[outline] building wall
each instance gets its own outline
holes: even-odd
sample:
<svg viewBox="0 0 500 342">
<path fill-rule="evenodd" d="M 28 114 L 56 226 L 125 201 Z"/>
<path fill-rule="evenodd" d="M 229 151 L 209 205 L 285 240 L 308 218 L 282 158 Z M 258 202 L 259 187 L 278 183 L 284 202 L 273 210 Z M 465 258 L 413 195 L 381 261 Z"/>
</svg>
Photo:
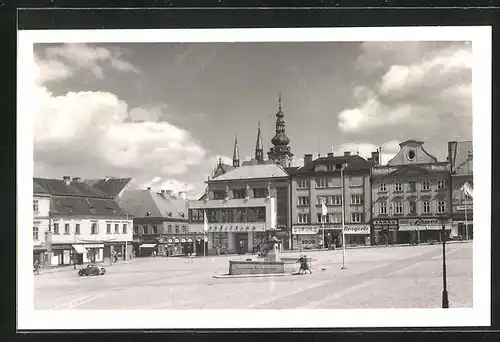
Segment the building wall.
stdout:
<svg viewBox="0 0 500 342">
<path fill-rule="evenodd" d="M 97 219 L 72 217 L 73 218 L 64 217 L 60 218 L 54 218 L 52 221 L 52 244 L 71 244 L 89 242 L 110 242 L 114 241 L 119 242 L 132 241 L 133 233 L 133 220 L 127 220 Z M 92 223 L 97 223 L 98 229 L 98 234 L 91 234 L 91 227 Z M 55 222 L 59 224 L 59 234 L 55 234 L 54 226 Z M 114 224 L 119 224 L 119 234 L 114 234 Z M 75 234 L 76 224 L 80 224 L 80 234 Z M 65 234 L 65 224 L 69 223 L 69 234 Z M 107 234 L 107 223 L 111 224 L 111 233 Z M 127 230 L 126 234 L 123 234 L 123 224 L 127 224 Z"/>
<path fill-rule="evenodd" d="M 33 211 L 33 226 L 32 228 L 35 232 L 35 227 L 38 231 L 38 238 L 33 233 L 33 247 L 42 248 L 46 248 L 46 234 L 49 230 L 49 219 L 50 201 L 50 197 L 46 196 L 39 196 L 35 194 L 33 198 L 34 201 L 37 201 L 38 205 L 38 211 Z"/>
</svg>

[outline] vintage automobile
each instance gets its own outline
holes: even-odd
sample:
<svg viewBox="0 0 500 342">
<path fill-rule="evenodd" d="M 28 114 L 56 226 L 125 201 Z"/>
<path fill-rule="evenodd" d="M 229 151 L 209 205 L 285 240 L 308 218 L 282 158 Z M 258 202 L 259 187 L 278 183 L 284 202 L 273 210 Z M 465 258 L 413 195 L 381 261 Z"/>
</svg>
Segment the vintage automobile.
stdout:
<svg viewBox="0 0 500 342">
<path fill-rule="evenodd" d="M 98 265 L 94 264 L 88 264 L 87 267 L 79 269 L 78 271 L 78 275 L 80 276 L 99 275 L 103 275 L 106 273 L 106 269 L 103 267 L 99 267 Z"/>
</svg>

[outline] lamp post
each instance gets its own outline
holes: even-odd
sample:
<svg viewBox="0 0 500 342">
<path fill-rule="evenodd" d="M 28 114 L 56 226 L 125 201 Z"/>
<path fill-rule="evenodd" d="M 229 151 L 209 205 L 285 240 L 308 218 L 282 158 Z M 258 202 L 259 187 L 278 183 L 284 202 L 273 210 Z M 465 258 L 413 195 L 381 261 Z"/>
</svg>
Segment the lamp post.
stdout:
<svg viewBox="0 0 500 342">
<path fill-rule="evenodd" d="M 442 236 L 442 255 L 443 253 L 442 262 L 443 260 L 442 266 L 443 272 L 442 270 L 443 278 L 442 301 L 442 308 L 449 308 L 448 294 L 447 289 L 446 265 L 446 240 L 445 229 L 446 217 L 441 217 L 442 228 L 441 232 Z"/>
</svg>

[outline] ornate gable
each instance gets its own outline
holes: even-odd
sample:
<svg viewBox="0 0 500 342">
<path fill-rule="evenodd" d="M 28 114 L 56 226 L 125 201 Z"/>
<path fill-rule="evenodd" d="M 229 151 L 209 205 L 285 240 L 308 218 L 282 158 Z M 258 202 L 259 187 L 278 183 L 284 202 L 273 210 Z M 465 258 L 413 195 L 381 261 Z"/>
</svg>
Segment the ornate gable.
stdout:
<svg viewBox="0 0 500 342">
<path fill-rule="evenodd" d="M 437 159 L 426 151 L 423 146 L 424 142 L 412 140 L 408 140 L 400 144 L 400 150 L 386 165 L 409 165 L 422 164 L 437 163 Z"/>
</svg>

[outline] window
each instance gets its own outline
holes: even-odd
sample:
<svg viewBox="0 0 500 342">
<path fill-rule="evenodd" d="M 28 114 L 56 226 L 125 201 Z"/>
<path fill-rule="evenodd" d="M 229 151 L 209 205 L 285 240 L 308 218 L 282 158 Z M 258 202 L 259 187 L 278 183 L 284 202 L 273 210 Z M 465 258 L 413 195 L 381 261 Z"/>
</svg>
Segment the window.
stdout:
<svg viewBox="0 0 500 342">
<path fill-rule="evenodd" d="M 253 190 L 254 198 L 265 198 L 267 194 L 267 189 L 265 188 L 254 188 Z"/>
<path fill-rule="evenodd" d="M 300 189 L 308 189 L 309 187 L 309 180 L 307 179 L 298 179 L 297 182 L 297 188 Z"/>
<path fill-rule="evenodd" d="M 324 223 L 332 223 L 333 221 L 333 216 L 332 214 L 328 214 L 324 216 L 323 217 L 322 213 L 317 213 L 317 223 L 322 223 L 324 220 Z"/>
<path fill-rule="evenodd" d="M 75 235 L 79 235 L 80 233 L 80 223 L 76 223 L 75 226 Z"/>
<path fill-rule="evenodd" d="M 225 199 L 226 193 L 225 195 L 225 191 L 217 190 L 215 191 L 213 191 L 213 198 L 216 200 L 220 200 Z"/>
<path fill-rule="evenodd" d="M 96 222 L 93 222 L 91 225 L 91 234 L 98 234 L 98 226 Z"/>
<path fill-rule="evenodd" d="M 133 233 L 134 235 L 138 235 L 139 234 L 139 230 L 137 225 L 134 225 L 133 228 Z"/>
<path fill-rule="evenodd" d="M 179 227 L 177 224 L 175 227 L 175 234 L 179 234 Z"/>
<path fill-rule="evenodd" d="M 188 227 L 184 225 L 182 228 L 183 233 L 186 234 L 189 232 Z"/>
<path fill-rule="evenodd" d="M 106 232 L 107 234 L 111 234 L 111 225 L 112 224 L 108 223 L 106 225 Z"/>
<path fill-rule="evenodd" d="M 327 178 L 323 177 L 319 177 L 317 178 L 316 179 L 316 188 L 326 188 L 328 185 Z"/>
<path fill-rule="evenodd" d="M 317 205 L 322 205 L 322 204 L 324 201 L 326 205 L 327 202 L 325 201 L 327 201 L 327 197 L 325 196 L 317 196 L 316 206 Z"/>
<path fill-rule="evenodd" d="M 142 234 L 147 235 L 148 233 L 148 227 L 147 225 L 143 225 L 142 228 Z"/>
<path fill-rule="evenodd" d="M 430 181 L 422 181 L 422 190 L 425 191 L 429 191 L 430 189 Z"/>
<path fill-rule="evenodd" d="M 327 170 L 334 170 L 334 165 L 332 164 L 327 164 Z"/>
<path fill-rule="evenodd" d="M 172 227 L 173 229 L 172 225 L 168 225 L 167 230 L 167 234 L 172 234 L 173 230 Z"/>
<path fill-rule="evenodd" d="M 399 201 L 394 202 L 395 204 L 395 213 L 396 215 L 400 215 L 403 214 L 403 202 Z"/>
<path fill-rule="evenodd" d="M 309 214 L 299 214 L 298 217 L 298 223 L 309 223 Z"/>
<path fill-rule="evenodd" d="M 40 212 L 39 211 L 39 201 L 37 200 L 33 200 L 33 211 L 36 213 Z"/>
<path fill-rule="evenodd" d="M 193 223 L 203 223 L 204 218 L 204 214 L 203 210 L 199 209 L 190 209 L 189 212 L 190 221 Z"/>
<path fill-rule="evenodd" d="M 387 187 L 385 183 L 380 183 L 379 191 L 381 192 L 385 192 L 387 191 Z"/>
<path fill-rule="evenodd" d="M 416 185 L 415 181 L 409 181 L 408 186 L 409 184 L 409 192 L 416 192 Z"/>
<path fill-rule="evenodd" d="M 438 201 L 437 212 L 440 213 L 445 213 L 446 209 L 445 201 Z"/>
<path fill-rule="evenodd" d="M 334 195 L 336 196 L 331 196 L 332 200 L 332 204 L 335 205 L 341 205 L 342 203 L 342 196 L 340 195 Z"/>
<path fill-rule="evenodd" d="M 114 232 L 115 234 L 119 234 L 119 224 L 115 224 L 114 227 Z"/>
<path fill-rule="evenodd" d="M 33 240 L 36 241 L 39 239 L 39 228 L 37 226 L 33 226 Z"/>
<path fill-rule="evenodd" d="M 416 203 L 414 201 L 410 201 L 409 204 L 409 214 L 412 215 L 416 215 Z"/>
<path fill-rule="evenodd" d="M 64 234 L 69 235 L 70 233 L 70 225 L 69 223 L 65 223 Z"/>
<path fill-rule="evenodd" d="M 341 214 L 328 214 L 331 215 L 331 222 L 334 223 L 340 223 L 342 222 L 342 218 Z"/>
<path fill-rule="evenodd" d="M 442 190 L 446 188 L 446 186 L 444 185 L 446 185 L 444 180 L 438 180 L 437 183 L 437 188 L 438 190 Z"/>
<path fill-rule="evenodd" d="M 431 212 L 431 210 L 430 201 L 424 201 L 423 204 L 423 213 L 426 214 L 430 214 Z"/>
<path fill-rule="evenodd" d="M 363 213 L 357 212 L 353 213 L 351 213 L 351 222 L 354 223 L 359 222 L 363 222 Z"/>
<path fill-rule="evenodd" d="M 127 234 L 127 228 L 128 228 L 127 224 L 123 224 L 122 227 L 122 232 L 123 234 Z"/>
<path fill-rule="evenodd" d="M 58 235 L 59 233 L 59 223 L 54 223 L 54 234 Z"/>
<path fill-rule="evenodd" d="M 394 191 L 397 192 L 401 192 L 402 190 L 402 183 L 400 182 L 396 182 L 398 183 L 395 183 Z"/>
<path fill-rule="evenodd" d="M 387 213 L 387 203 L 385 202 L 381 202 L 379 208 L 379 213 L 383 215 L 386 215 Z"/>
<path fill-rule="evenodd" d="M 233 192 L 233 198 L 237 199 L 241 199 L 246 197 L 246 189 L 234 189 Z"/>
<path fill-rule="evenodd" d="M 157 225 L 153 225 L 152 228 L 152 233 L 153 235 L 157 235 L 158 232 Z"/>
<path fill-rule="evenodd" d="M 336 169 L 337 170 L 341 170 L 342 168 L 342 164 L 339 163 L 335 165 Z"/>
<path fill-rule="evenodd" d="M 351 204 L 362 204 L 363 202 L 362 195 L 360 194 L 353 194 L 355 195 L 351 195 Z"/>
<path fill-rule="evenodd" d="M 304 196 L 302 197 L 298 197 L 298 205 L 301 206 L 305 206 L 310 204 L 309 199 L 309 197 Z"/>
</svg>

